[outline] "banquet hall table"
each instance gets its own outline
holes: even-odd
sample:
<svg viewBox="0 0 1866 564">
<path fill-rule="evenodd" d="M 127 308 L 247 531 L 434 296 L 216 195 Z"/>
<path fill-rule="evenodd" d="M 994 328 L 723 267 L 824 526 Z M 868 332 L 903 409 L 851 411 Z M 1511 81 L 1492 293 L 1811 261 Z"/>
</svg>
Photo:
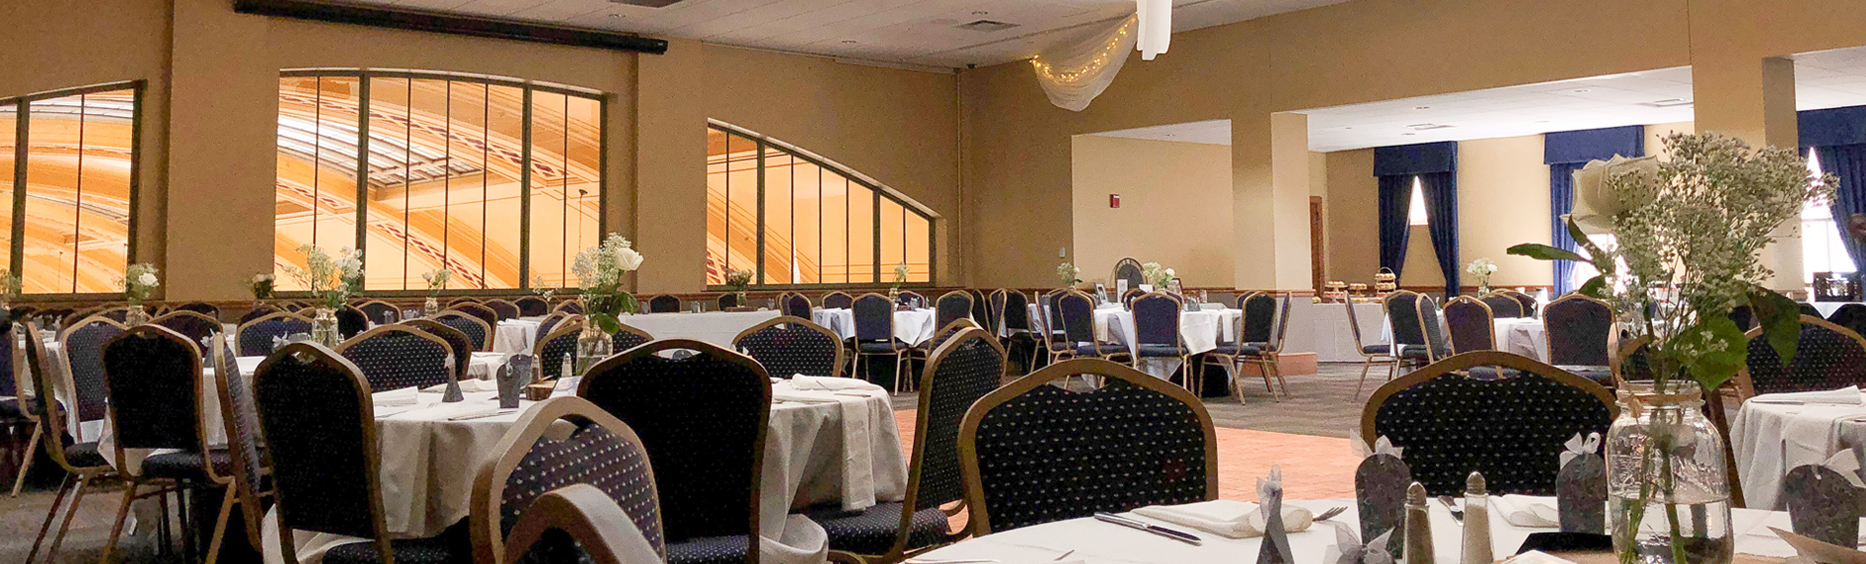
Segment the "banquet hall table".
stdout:
<svg viewBox="0 0 1866 564">
<path fill-rule="evenodd" d="M 1006 564 L 1045 563 L 1059 560 L 1087 564 L 1230 564 L 1256 560 L 1263 538 L 1232 539 L 1124 512 L 1124 516 L 1200 535 L 1204 542 L 1196 546 L 1086 517 L 1010 530 L 970 539 L 917 556 L 924 561 L 985 559 Z M 1791 529 L 1787 513 L 1733 508 L 1732 520 L 1738 564 L 1782 562 L 1782 558 L 1794 555 L 1794 550 L 1766 528 L 1772 526 L 1786 530 Z M 1316 514 L 1333 507 L 1349 507 L 1343 514 L 1288 536 L 1294 563 L 1321 563 L 1328 548 L 1336 543 L 1335 522 L 1359 532 L 1353 499 L 1341 500 L 1287 500 L 1285 505 L 1305 508 Z M 1435 552 L 1433 561 L 1443 563 L 1460 562 L 1462 527 L 1439 503 L 1431 503 L 1429 510 Z M 1514 553 L 1529 533 L 1558 531 L 1554 528 L 1530 528 L 1511 525 L 1498 516 L 1491 517 L 1493 555 L 1500 560 Z M 1554 498 L 1540 498 L 1552 504 Z"/>
<path fill-rule="evenodd" d="M 1237 323 L 1242 311 L 1235 309 L 1201 307 L 1198 311 L 1180 311 L 1180 336 L 1191 356 L 1214 350 L 1220 342 L 1235 341 Z M 1101 304 L 1093 310 L 1095 338 L 1101 342 L 1123 344 L 1132 355 L 1137 349 L 1137 332 L 1132 311 L 1115 304 Z M 1169 378 L 1181 363 L 1176 359 L 1150 359 L 1139 364 L 1141 370 L 1160 378 Z M 1027 307 L 1033 327 L 1040 327 L 1047 318 L 1038 303 Z"/>
<path fill-rule="evenodd" d="M 493 352 L 504 353 L 532 353 L 538 336 L 537 332 L 541 324 L 539 318 L 514 318 L 500 320 L 495 329 L 494 341 L 491 348 Z"/>
<path fill-rule="evenodd" d="M 764 321 L 780 316 L 781 312 L 774 310 L 758 310 L 739 312 L 725 312 L 721 311 L 694 313 L 649 313 L 625 315 L 620 319 L 623 324 L 645 331 L 655 339 L 689 339 L 710 343 L 729 350 L 733 350 L 733 339 L 742 331 Z"/>
<path fill-rule="evenodd" d="M 1500 318 L 1493 320 L 1494 344 L 1498 350 L 1544 362 L 1548 361 L 1548 348 L 1546 330 L 1541 319 L 1530 317 L 1521 318 Z"/>
<path fill-rule="evenodd" d="M 932 338 L 938 329 L 935 325 L 935 311 L 929 308 L 917 308 L 904 310 L 898 309 L 893 312 L 893 328 L 895 338 L 910 346 L 916 346 Z M 855 325 L 852 310 L 848 308 L 819 308 L 812 312 L 813 321 L 845 340 L 855 338 Z"/>
<path fill-rule="evenodd" d="M 761 478 L 761 536 L 795 548 L 798 539 L 821 535 L 820 527 L 800 516 L 788 517 L 789 511 L 831 502 L 851 511 L 904 498 L 907 470 L 886 389 L 855 379 L 805 377 L 775 382 Z M 384 519 L 390 532 L 400 538 L 433 536 L 468 516 L 473 479 L 479 468 L 497 455 L 492 448 L 534 402 L 522 401 L 519 410 L 499 410 L 495 392 L 467 391 L 465 402 L 440 403 L 440 393 L 420 393 L 416 405 L 376 406 Z M 317 564 L 329 547 L 363 539 L 305 532 L 293 533 L 301 564 Z M 264 523 L 264 552 L 268 564 L 282 564 L 275 519 L 269 516 Z M 562 380 L 555 395 L 573 394 L 577 378 Z"/>
<path fill-rule="evenodd" d="M 1786 504 L 1780 494 L 1782 480 L 1791 469 L 1804 464 L 1820 464 L 1843 449 L 1852 448 L 1858 454 L 1866 444 L 1866 407 L 1859 396 L 1854 396 L 1851 404 L 1839 401 L 1834 392 L 1760 394 L 1744 402 L 1730 424 L 1730 440 L 1746 505 L 1759 508 L 1784 509 Z"/>
</svg>

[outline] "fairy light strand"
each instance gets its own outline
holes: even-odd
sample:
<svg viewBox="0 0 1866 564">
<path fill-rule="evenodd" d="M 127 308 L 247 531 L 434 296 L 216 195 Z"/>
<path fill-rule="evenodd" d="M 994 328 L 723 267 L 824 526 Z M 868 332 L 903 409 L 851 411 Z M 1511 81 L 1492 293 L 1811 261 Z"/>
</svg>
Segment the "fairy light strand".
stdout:
<svg viewBox="0 0 1866 564">
<path fill-rule="evenodd" d="M 1073 83 L 1079 80 L 1096 75 L 1117 56 L 1125 56 L 1120 47 L 1124 39 L 1130 32 L 1130 27 L 1135 24 L 1136 18 L 1129 18 L 1110 38 L 1104 48 L 1079 69 L 1069 70 L 1057 70 L 1040 55 L 1032 57 L 1031 62 L 1036 72 L 1048 81 L 1063 83 Z"/>
</svg>

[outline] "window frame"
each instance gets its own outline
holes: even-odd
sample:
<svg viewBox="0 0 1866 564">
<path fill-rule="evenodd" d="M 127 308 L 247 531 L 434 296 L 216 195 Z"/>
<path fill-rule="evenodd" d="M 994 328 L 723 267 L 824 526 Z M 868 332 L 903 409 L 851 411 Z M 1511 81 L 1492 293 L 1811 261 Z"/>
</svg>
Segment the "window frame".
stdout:
<svg viewBox="0 0 1866 564">
<path fill-rule="evenodd" d="M 367 258 L 368 228 L 368 164 L 370 107 L 374 78 L 437 80 L 515 87 L 523 92 L 520 185 L 523 196 L 520 201 L 519 283 L 517 287 L 498 289 L 448 289 L 442 294 L 452 296 L 506 296 L 543 289 L 565 290 L 574 287 L 532 288 L 531 242 L 533 115 L 533 92 L 543 92 L 593 100 L 598 103 L 598 193 L 597 238 L 599 242 L 608 232 L 610 177 L 610 111 L 615 95 L 607 92 L 539 81 L 465 73 L 400 69 L 328 69 L 281 69 L 278 78 L 355 77 L 359 82 L 359 103 L 356 183 L 357 187 L 356 248 Z M 401 290 L 366 290 L 359 292 L 358 296 L 401 297 L 426 297 L 427 289 L 412 288 Z M 310 295 L 305 291 L 278 292 L 279 296 L 302 297 Z M 565 249 L 566 256 L 581 251 Z"/>
<path fill-rule="evenodd" d="M 137 262 L 140 218 L 144 104 L 148 80 L 134 79 L 35 93 L 12 97 L 0 97 L 0 105 L 16 105 L 16 114 L 13 183 L 11 236 L 8 260 L 8 271 L 25 279 L 26 273 L 22 272 L 25 228 L 24 220 L 27 188 L 28 156 L 30 152 L 30 104 L 36 101 L 111 91 L 131 90 L 133 98 L 131 125 L 128 218 L 124 269 Z M 26 301 L 74 301 L 94 299 L 99 296 L 116 296 L 122 292 L 97 292 L 93 293 L 61 292 L 57 293 L 22 293 L 18 299 Z"/>
<path fill-rule="evenodd" d="M 730 136 L 737 136 L 753 142 L 757 163 L 757 188 L 756 265 L 750 290 L 884 289 L 896 286 L 884 277 L 884 273 L 891 273 L 893 265 L 882 265 L 882 244 L 881 201 L 885 198 L 901 206 L 906 212 L 915 214 L 926 220 L 928 228 L 927 246 L 928 276 L 925 282 L 902 282 L 900 288 L 929 288 L 938 286 L 938 226 L 940 217 L 918 203 L 853 169 L 818 156 L 797 146 L 714 119 L 707 119 L 708 130 L 718 130 Z M 812 283 L 796 284 L 764 284 L 766 253 L 765 227 L 766 161 L 768 149 L 776 149 L 791 157 L 843 176 L 852 185 L 858 185 L 875 194 L 870 206 L 871 259 L 873 263 L 873 282 Z M 734 289 L 725 285 L 707 284 L 708 292 L 729 292 Z M 905 239 L 905 224 L 903 216 L 903 239 Z M 726 253 L 730 255 L 730 241 Z M 854 261 L 845 254 L 845 260 Z M 819 230 L 822 219 L 819 215 Z M 727 237 L 731 234 L 728 226 Z"/>
</svg>

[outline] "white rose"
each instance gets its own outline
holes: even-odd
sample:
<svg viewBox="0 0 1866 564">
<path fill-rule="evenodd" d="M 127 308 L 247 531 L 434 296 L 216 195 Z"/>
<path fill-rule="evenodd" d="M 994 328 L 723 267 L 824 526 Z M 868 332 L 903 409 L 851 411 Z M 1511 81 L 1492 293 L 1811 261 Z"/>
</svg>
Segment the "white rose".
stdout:
<svg viewBox="0 0 1866 564">
<path fill-rule="evenodd" d="M 154 273 L 144 272 L 138 278 L 139 285 L 140 284 L 147 287 L 153 287 L 157 285 L 158 280 Z"/>
<path fill-rule="evenodd" d="M 1167 268 L 1164 272 L 1165 272 L 1166 276 L 1170 278 L 1176 276 L 1175 270 L 1171 268 Z"/>
<path fill-rule="evenodd" d="M 638 269 L 644 259 L 642 255 L 631 248 L 626 247 L 619 250 L 617 254 L 617 261 L 618 265 L 622 270 L 631 271 Z"/>
<path fill-rule="evenodd" d="M 1659 164 L 1655 156 L 1630 159 L 1616 155 L 1613 159 L 1606 161 L 1594 160 L 1573 173 L 1574 201 L 1571 218 L 1587 233 L 1604 233 L 1610 230 L 1613 216 L 1623 211 L 1644 205 L 1651 202 L 1623 201 L 1622 194 L 1616 193 L 1608 186 L 1607 179 L 1627 174 L 1654 175 L 1658 173 Z"/>
</svg>

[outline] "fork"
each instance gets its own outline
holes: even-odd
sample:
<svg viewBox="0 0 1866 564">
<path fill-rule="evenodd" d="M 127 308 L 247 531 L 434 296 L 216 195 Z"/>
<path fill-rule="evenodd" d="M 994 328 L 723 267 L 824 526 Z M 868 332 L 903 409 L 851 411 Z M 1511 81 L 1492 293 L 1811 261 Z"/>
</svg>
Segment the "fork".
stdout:
<svg viewBox="0 0 1866 564">
<path fill-rule="evenodd" d="M 1311 519 L 1314 521 L 1325 521 L 1339 515 L 1347 509 L 1347 506 L 1341 506 L 1328 509 Z"/>
<path fill-rule="evenodd" d="M 1458 508 L 1456 504 L 1454 504 L 1451 496 L 1439 496 L 1435 499 L 1447 507 L 1455 521 L 1462 523 L 1464 515 L 1464 512 Z"/>
</svg>

